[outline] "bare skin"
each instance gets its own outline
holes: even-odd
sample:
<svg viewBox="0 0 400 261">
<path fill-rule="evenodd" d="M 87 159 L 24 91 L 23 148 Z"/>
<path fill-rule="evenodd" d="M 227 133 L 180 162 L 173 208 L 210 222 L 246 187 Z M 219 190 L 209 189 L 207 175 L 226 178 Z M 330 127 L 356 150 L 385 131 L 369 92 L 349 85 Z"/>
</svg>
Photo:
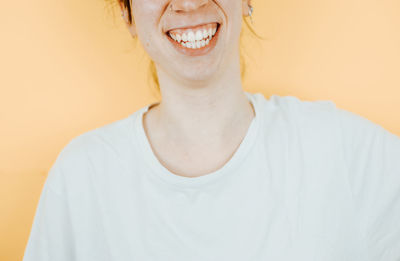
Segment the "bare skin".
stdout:
<svg viewBox="0 0 400 261">
<path fill-rule="evenodd" d="M 144 115 L 143 123 L 147 137 L 158 160 L 171 172 L 179 176 L 196 177 L 208 174 L 221 168 L 234 154 L 242 141 L 255 115 L 254 109 L 248 100 L 242 88 L 240 73 L 239 46 L 239 37 L 241 28 L 242 16 L 248 15 L 250 0 L 133 0 L 132 7 L 132 14 L 135 23 L 130 24 L 127 19 L 127 25 L 133 37 L 137 36 L 147 52 L 156 64 L 162 98 L 161 102 L 150 108 Z M 170 42 L 166 35 L 166 30 L 173 28 L 183 28 L 212 21 L 220 23 L 219 35 L 215 45 L 211 51 L 203 55 L 193 56 L 184 54 L 176 50 Z M 121 8 L 125 10 L 122 4 Z"/>
</svg>

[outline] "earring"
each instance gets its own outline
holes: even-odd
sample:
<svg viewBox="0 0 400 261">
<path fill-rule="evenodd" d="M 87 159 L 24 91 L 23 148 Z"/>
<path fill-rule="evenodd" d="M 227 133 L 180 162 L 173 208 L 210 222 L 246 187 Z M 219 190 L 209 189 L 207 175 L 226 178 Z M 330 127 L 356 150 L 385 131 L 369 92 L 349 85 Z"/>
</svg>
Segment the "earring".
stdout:
<svg viewBox="0 0 400 261">
<path fill-rule="evenodd" d="M 254 9 L 250 4 L 249 7 L 249 15 L 251 22 L 252 25 L 253 23 L 252 14 L 254 10 Z"/>
</svg>

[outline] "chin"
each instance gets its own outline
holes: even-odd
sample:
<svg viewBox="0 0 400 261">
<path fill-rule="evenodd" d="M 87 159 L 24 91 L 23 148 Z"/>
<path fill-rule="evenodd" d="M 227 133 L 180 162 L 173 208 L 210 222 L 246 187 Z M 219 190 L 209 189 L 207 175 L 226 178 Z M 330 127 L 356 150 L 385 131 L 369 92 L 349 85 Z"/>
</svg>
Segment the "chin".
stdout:
<svg viewBox="0 0 400 261">
<path fill-rule="evenodd" d="M 220 67 L 221 63 L 219 58 L 213 57 L 209 57 L 209 61 L 205 62 L 206 61 L 199 61 L 196 63 L 185 64 L 185 66 L 180 66 L 177 68 L 175 68 L 175 73 L 179 75 L 184 79 L 190 81 L 203 82 L 213 78 L 217 75 L 221 73 L 221 69 Z"/>
<path fill-rule="evenodd" d="M 207 68 L 195 70 L 185 70 L 185 72 L 180 71 L 182 72 L 179 73 L 180 77 L 184 79 L 184 80 L 192 83 L 195 85 L 196 83 L 201 85 L 202 84 L 203 84 L 209 80 L 213 79 L 218 72 L 215 70 L 213 70 L 209 67 Z"/>
</svg>

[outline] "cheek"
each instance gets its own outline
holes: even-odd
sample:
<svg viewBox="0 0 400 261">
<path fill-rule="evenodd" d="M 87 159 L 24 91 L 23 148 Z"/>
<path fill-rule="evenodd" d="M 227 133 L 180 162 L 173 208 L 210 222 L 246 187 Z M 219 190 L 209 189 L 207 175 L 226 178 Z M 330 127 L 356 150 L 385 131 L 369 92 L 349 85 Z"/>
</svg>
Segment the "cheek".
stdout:
<svg viewBox="0 0 400 261">
<path fill-rule="evenodd" d="M 217 5 L 221 6 L 222 10 L 225 12 L 227 17 L 233 19 L 230 17 L 236 17 L 241 16 L 242 12 L 242 0 L 221 0 L 216 2 L 219 4 Z"/>
<path fill-rule="evenodd" d="M 132 8 L 133 16 L 135 20 L 137 34 L 139 38 L 143 45 L 147 48 L 151 48 L 152 38 L 153 40 L 154 36 L 160 34 L 159 22 L 163 11 L 169 0 L 133 0 L 133 4 Z"/>
<path fill-rule="evenodd" d="M 133 4 L 132 9 L 136 24 L 136 28 L 138 32 L 143 34 L 149 32 L 155 31 L 159 29 L 159 22 L 165 7 L 169 0 L 133 0 Z"/>
<path fill-rule="evenodd" d="M 153 61 L 157 64 L 164 64 L 168 58 L 164 52 L 165 48 L 164 44 L 168 44 L 167 39 L 163 39 L 165 36 L 162 30 L 162 20 L 164 13 L 165 15 L 166 8 L 170 0 L 138 0 L 134 5 L 133 11 L 135 16 L 136 26 L 137 35 L 141 44 L 146 52 Z"/>
<path fill-rule="evenodd" d="M 235 41 L 239 38 L 242 25 L 242 0 L 220 0 L 219 3 L 224 13 L 226 20 L 226 27 L 228 31 L 228 41 Z"/>
</svg>

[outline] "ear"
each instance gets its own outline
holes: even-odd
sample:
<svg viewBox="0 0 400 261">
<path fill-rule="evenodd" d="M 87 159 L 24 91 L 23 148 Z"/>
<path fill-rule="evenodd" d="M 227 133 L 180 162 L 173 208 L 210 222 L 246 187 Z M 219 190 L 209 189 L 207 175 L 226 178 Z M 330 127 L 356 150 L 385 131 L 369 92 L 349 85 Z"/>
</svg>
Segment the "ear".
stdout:
<svg viewBox="0 0 400 261">
<path fill-rule="evenodd" d="M 251 5 L 251 0 L 242 0 L 242 12 L 243 16 L 249 16 L 249 9 L 250 11 L 249 5 Z"/>
<path fill-rule="evenodd" d="M 133 38 L 134 38 L 138 35 L 137 34 L 135 23 L 132 14 L 132 23 L 129 19 L 129 11 L 127 7 L 126 8 L 122 0 L 118 0 L 119 5 L 121 10 L 122 17 L 125 22 L 126 25 Z"/>
</svg>

